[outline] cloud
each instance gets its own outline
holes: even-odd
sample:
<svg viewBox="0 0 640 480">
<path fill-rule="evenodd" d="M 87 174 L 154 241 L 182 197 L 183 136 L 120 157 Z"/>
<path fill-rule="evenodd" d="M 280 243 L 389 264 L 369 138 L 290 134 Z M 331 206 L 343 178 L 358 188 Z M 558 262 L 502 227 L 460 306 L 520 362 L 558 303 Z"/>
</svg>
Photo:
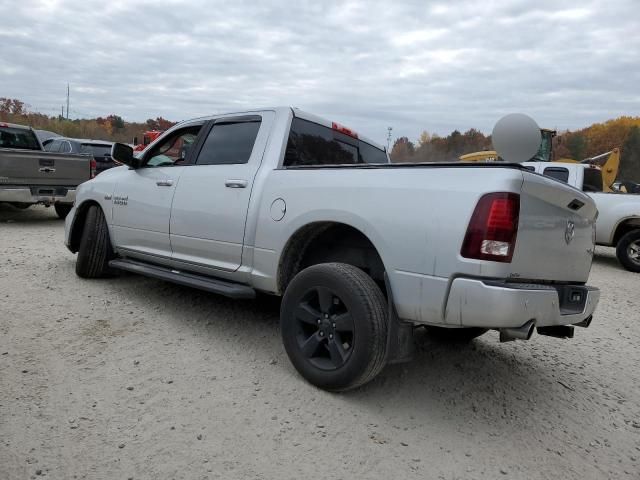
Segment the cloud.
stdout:
<svg viewBox="0 0 640 480">
<path fill-rule="evenodd" d="M 98 2 L 84 0 L 44 1 L 0 1 L 0 11 L 13 11 L 0 24 L 0 95 L 19 98 L 46 113 L 56 114 L 65 101 L 66 83 L 71 83 L 71 117 L 117 114 L 134 121 L 159 116 L 177 120 L 229 110 L 277 105 L 294 105 L 345 124 L 383 143 L 390 125 L 396 134 L 417 138 L 423 129 L 442 134 L 474 127 L 487 131 L 502 114 L 517 111 L 532 114 L 540 125 L 556 128 L 576 128 L 624 114 L 640 115 L 640 63 L 640 21 L 635 0 L 585 1 L 563 2 L 562 9 L 552 0 L 496 2 L 458 1 L 438 2 L 326 1 L 216 2 L 203 0 L 160 2 L 147 0 Z"/>
</svg>

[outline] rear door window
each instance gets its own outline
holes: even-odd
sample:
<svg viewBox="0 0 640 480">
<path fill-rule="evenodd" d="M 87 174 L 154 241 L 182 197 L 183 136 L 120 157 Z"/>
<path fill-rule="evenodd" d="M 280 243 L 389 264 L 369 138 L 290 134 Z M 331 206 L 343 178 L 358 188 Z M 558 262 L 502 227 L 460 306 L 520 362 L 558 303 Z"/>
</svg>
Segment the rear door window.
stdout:
<svg viewBox="0 0 640 480">
<path fill-rule="evenodd" d="M 245 164 L 249 162 L 261 123 L 259 119 L 254 120 L 235 122 L 233 120 L 227 121 L 219 121 L 214 124 L 201 149 L 195 165 Z"/>
<path fill-rule="evenodd" d="M 567 168 L 559 167 L 548 167 L 544 169 L 543 174 L 561 181 L 568 184 L 569 176 L 569 171 Z"/>
<path fill-rule="evenodd" d="M 386 152 L 363 141 L 319 124 L 299 118 L 293 118 L 284 160 L 284 166 L 327 165 L 361 164 L 366 163 L 388 163 Z"/>
</svg>

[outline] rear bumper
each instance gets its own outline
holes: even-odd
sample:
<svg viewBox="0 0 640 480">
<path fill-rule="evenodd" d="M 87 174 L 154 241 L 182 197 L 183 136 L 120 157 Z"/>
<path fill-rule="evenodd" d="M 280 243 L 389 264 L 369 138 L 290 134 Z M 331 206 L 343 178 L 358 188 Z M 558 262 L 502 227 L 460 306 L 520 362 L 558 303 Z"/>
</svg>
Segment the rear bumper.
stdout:
<svg viewBox="0 0 640 480">
<path fill-rule="evenodd" d="M 541 284 L 522 284 L 464 278 L 457 278 L 452 281 L 445 311 L 445 324 L 453 326 L 493 328 L 518 328 L 533 319 L 536 327 L 540 327 L 577 324 L 592 316 L 599 301 L 600 293 L 599 289 L 582 285 L 563 285 L 553 286 Z M 580 301 L 571 301 L 576 298 L 580 297 Z"/>
<path fill-rule="evenodd" d="M 76 187 L 44 186 L 33 187 L 23 186 L 4 186 L 0 188 L 0 202 L 36 204 L 40 203 L 48 205 L 56 203 L 64 203 L 71 204 L 75 201 L 76 193 Z"/>
</svg>

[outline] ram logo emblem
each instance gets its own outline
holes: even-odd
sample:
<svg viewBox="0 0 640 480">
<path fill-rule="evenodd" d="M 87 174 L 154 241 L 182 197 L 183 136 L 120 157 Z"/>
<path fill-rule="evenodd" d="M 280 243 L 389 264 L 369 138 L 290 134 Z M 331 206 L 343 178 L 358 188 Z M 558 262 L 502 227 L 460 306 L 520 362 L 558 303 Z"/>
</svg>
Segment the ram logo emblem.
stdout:
<svg viewBox="0 0 640 480">
<path fill-rule="evenodd" d="M 573 239 L 575 235 L 575 223 L 571 220 L 567 220 L 564 237 L 567 245 L 570 244 Z"/>
</svg>

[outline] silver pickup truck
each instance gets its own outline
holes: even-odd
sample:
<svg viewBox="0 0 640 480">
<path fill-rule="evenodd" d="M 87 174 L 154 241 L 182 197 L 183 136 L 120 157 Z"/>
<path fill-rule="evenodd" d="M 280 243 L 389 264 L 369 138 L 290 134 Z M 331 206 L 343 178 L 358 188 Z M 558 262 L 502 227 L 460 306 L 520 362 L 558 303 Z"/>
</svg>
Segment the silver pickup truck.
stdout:
<svg viewBox="0 0 640 480">
<path fill-rule="evenodd" d="M 111 155 L 126 166 L 114 168 L 79 186 L 76 203 L 65 223 L 65 243 L 77 256 L 76 273 L 83 278 L 101 277 L 118 268 L 236 298 L 253 298 L 258 291 L 281 296 L 281 334 L 288 357 L 303 377 L 315 385 L 330 390 L 347 390 L 374 378 L 387 363 L 410 359 L 413 328 L 426 325 L 436 336 L 469 340 L 495 328 L 503 341 L 530 338 L 533 332 L 558 337 L 573 337 L 574 325 L 588 327 L 599 299 L 599 290 L 586 285 L 593 257 L 596 208 L 592 198 L 572 187 L 531 172 L 518 164 L 390 164 L 385 149 L 350 129 L 296 109 L 281 107 L 194 119 L 177 125 L 158 138 L 137 158 L 127 145 L 115 144 Z"/>
<path fill-rule="evenodd" d="M 33 129 L 20 125 L 0 122 L 0 202 L 9 203 L 19 208 L 26 208 L 35 204 L 53 205 L 59 218 L 65 218 L 69 212 L 74 201 L 77 186 L 95 175 L 95 162 L 88 155 L 81 155 L 45 152 Z"/>
</svg>

